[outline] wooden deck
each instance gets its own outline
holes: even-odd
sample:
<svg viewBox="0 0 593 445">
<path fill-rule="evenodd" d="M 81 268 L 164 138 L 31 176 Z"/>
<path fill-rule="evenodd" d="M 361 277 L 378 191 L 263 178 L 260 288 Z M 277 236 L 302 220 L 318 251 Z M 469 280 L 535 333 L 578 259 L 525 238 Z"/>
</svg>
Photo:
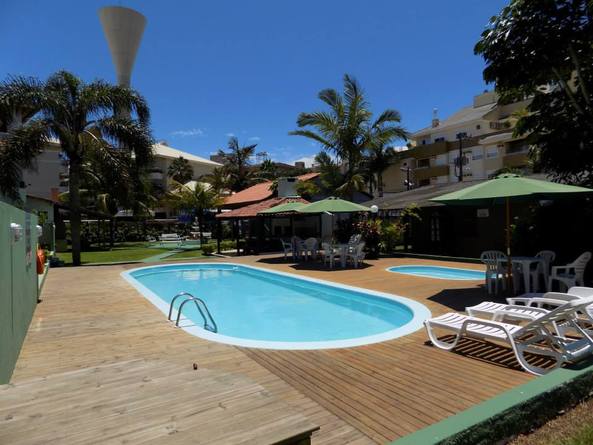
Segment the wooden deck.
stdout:
<svg viewBox="0 0 593 445">
<path fill-rule="evenodd" d="M 135 266 L 101 266 L 93 267 L 54 269 L 49 273 L 42 296 L 43 302 L 38 307 L 12 380 L 15 384 L 61 373 L 142 359 L 157 364 L 180 366 L 184 369 L 196 362 L 201 370 L 224 375 L 232 374 L 249 380 L 320 428 L 312 437 L 317 444 L 382 443 L 400 437 L 458 412 L 533 378 L 518 369 L 507 349 L 469 340 L 454 353 L 442 351 L 428 345 L 423 331 L 383 343 L 353 348 L 315 351 L 278 351 L 238 348 L 199 339 L 171 326 L 164 316 L 119 276 L 121 271 Z M 426 279 L 385 272 L 386 267 L 399 264 L 431 263 L 435 261 L 404 259 L 383 259 L 369 262 L 369 266 L 363 269 L 326 271 L 310 264 L 294 265 L 282 262 L 274 256 L 241 257 L 233 261 L 310 276 L 400 295 L 422 302 L 436 315 L 453 310 L 459 310 L 485 298 L 484 291 L 473 283 Z"/>
</svg>

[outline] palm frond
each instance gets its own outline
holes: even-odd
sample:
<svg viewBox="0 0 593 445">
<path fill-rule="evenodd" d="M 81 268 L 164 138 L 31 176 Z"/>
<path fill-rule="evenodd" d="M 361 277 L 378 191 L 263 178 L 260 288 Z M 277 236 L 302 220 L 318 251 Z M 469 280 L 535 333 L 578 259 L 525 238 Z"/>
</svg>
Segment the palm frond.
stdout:
<svg viewBox="0 0 593 445">
<path fill-rule="evenodd" d="M 289 132 L 289 135 L 292 135 L 303 136 L 316 141 L 323 145 L 326 148 L 331 149 L 333 144 L 321 136 L 314 132 L 309 130 L 296 130 L 294 131 Z"/>
</svg>

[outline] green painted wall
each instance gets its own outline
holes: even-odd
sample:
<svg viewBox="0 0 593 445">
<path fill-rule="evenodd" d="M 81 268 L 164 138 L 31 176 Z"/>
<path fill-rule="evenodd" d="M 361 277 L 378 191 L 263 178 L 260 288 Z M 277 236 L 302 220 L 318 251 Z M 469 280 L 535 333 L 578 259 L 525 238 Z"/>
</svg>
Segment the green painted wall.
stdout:
<svg viewBox="0 0 593 445">
<path fill-rule="evenodd" d="M 38 217 L 0 201 L 0 384 L 7 383 L 10 379 L 36 305 L 38 296 L 38 284 L 36 268 L 37 226 Z M 21 224 L 22 228 L 22 236 L 20 240 L 15 242 L 10 229 L 11 223 Z"/>
</svg>

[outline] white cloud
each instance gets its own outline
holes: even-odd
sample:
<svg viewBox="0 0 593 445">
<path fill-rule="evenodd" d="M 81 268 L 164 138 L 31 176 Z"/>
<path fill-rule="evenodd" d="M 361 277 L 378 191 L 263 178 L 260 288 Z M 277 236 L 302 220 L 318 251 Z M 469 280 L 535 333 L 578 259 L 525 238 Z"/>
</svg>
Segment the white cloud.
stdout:
<svg viewBox="0 0 593 445">
<path fill-rule="evenodd" d="M 261 138 L 257 136 L 251 136 L 253 137 L 249 137 L 248 140 L 251 141 L 257 142 L 261 140 Z"/>
<path fill-rule="evenodd" d="M 230 138 L 231 137 L 235 137 L 235 134 L 231 132 L 227 133 L 224 135 Z"/>
<path fill-rule="evenodd" d="M 205 134 L 203 130 L 199 128 L 190 128 L 192 129 L 182 130 L 178 130 L 171 132 L 171 136 L 178 137 L 191 137 L 202 136 Z"/>
</svg>

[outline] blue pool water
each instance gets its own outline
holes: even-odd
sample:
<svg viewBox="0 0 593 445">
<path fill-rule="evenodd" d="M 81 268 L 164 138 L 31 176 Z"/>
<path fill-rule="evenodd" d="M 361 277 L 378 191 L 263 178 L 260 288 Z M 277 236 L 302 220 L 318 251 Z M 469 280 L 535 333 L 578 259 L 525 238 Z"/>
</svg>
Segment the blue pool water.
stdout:
<svg viewBox="0 0 593 445">
<path fill-rule="evenodd" d="M 384 340 L 406 334 L 420 328 L 422 321 L 430 315 L 428 309 L 416 302 L 392 295 L 382 294 L 294 276 L 241 265 L 203 263 L 199 264 L 181 264 L 141 268 L 125 273 L 124 276 L 154 304 L 167 314 L 172 297 L 181 291 L 188 292 L 204 300 L 218 326 L 218 331 L 213 333 L 203 329 L 203 320 L 193 304 L 185 304 L 181 326 L 199 336 L 227 343 L 249 346 L 288 349 L 301 349 L 350 346 Z M 175 301 L 175 310 L 182 299 Z"/>
<path fill-rule="evenodd" d="M 485 272 L 477 270 L 470 269 L 443 267 L 441 266 L 405 265 L 403 266 L 396 266 L 386 269 L 389 271 L 404 274 L 440 279 L 459 280 L 485 280 Z"/>
</svg>

